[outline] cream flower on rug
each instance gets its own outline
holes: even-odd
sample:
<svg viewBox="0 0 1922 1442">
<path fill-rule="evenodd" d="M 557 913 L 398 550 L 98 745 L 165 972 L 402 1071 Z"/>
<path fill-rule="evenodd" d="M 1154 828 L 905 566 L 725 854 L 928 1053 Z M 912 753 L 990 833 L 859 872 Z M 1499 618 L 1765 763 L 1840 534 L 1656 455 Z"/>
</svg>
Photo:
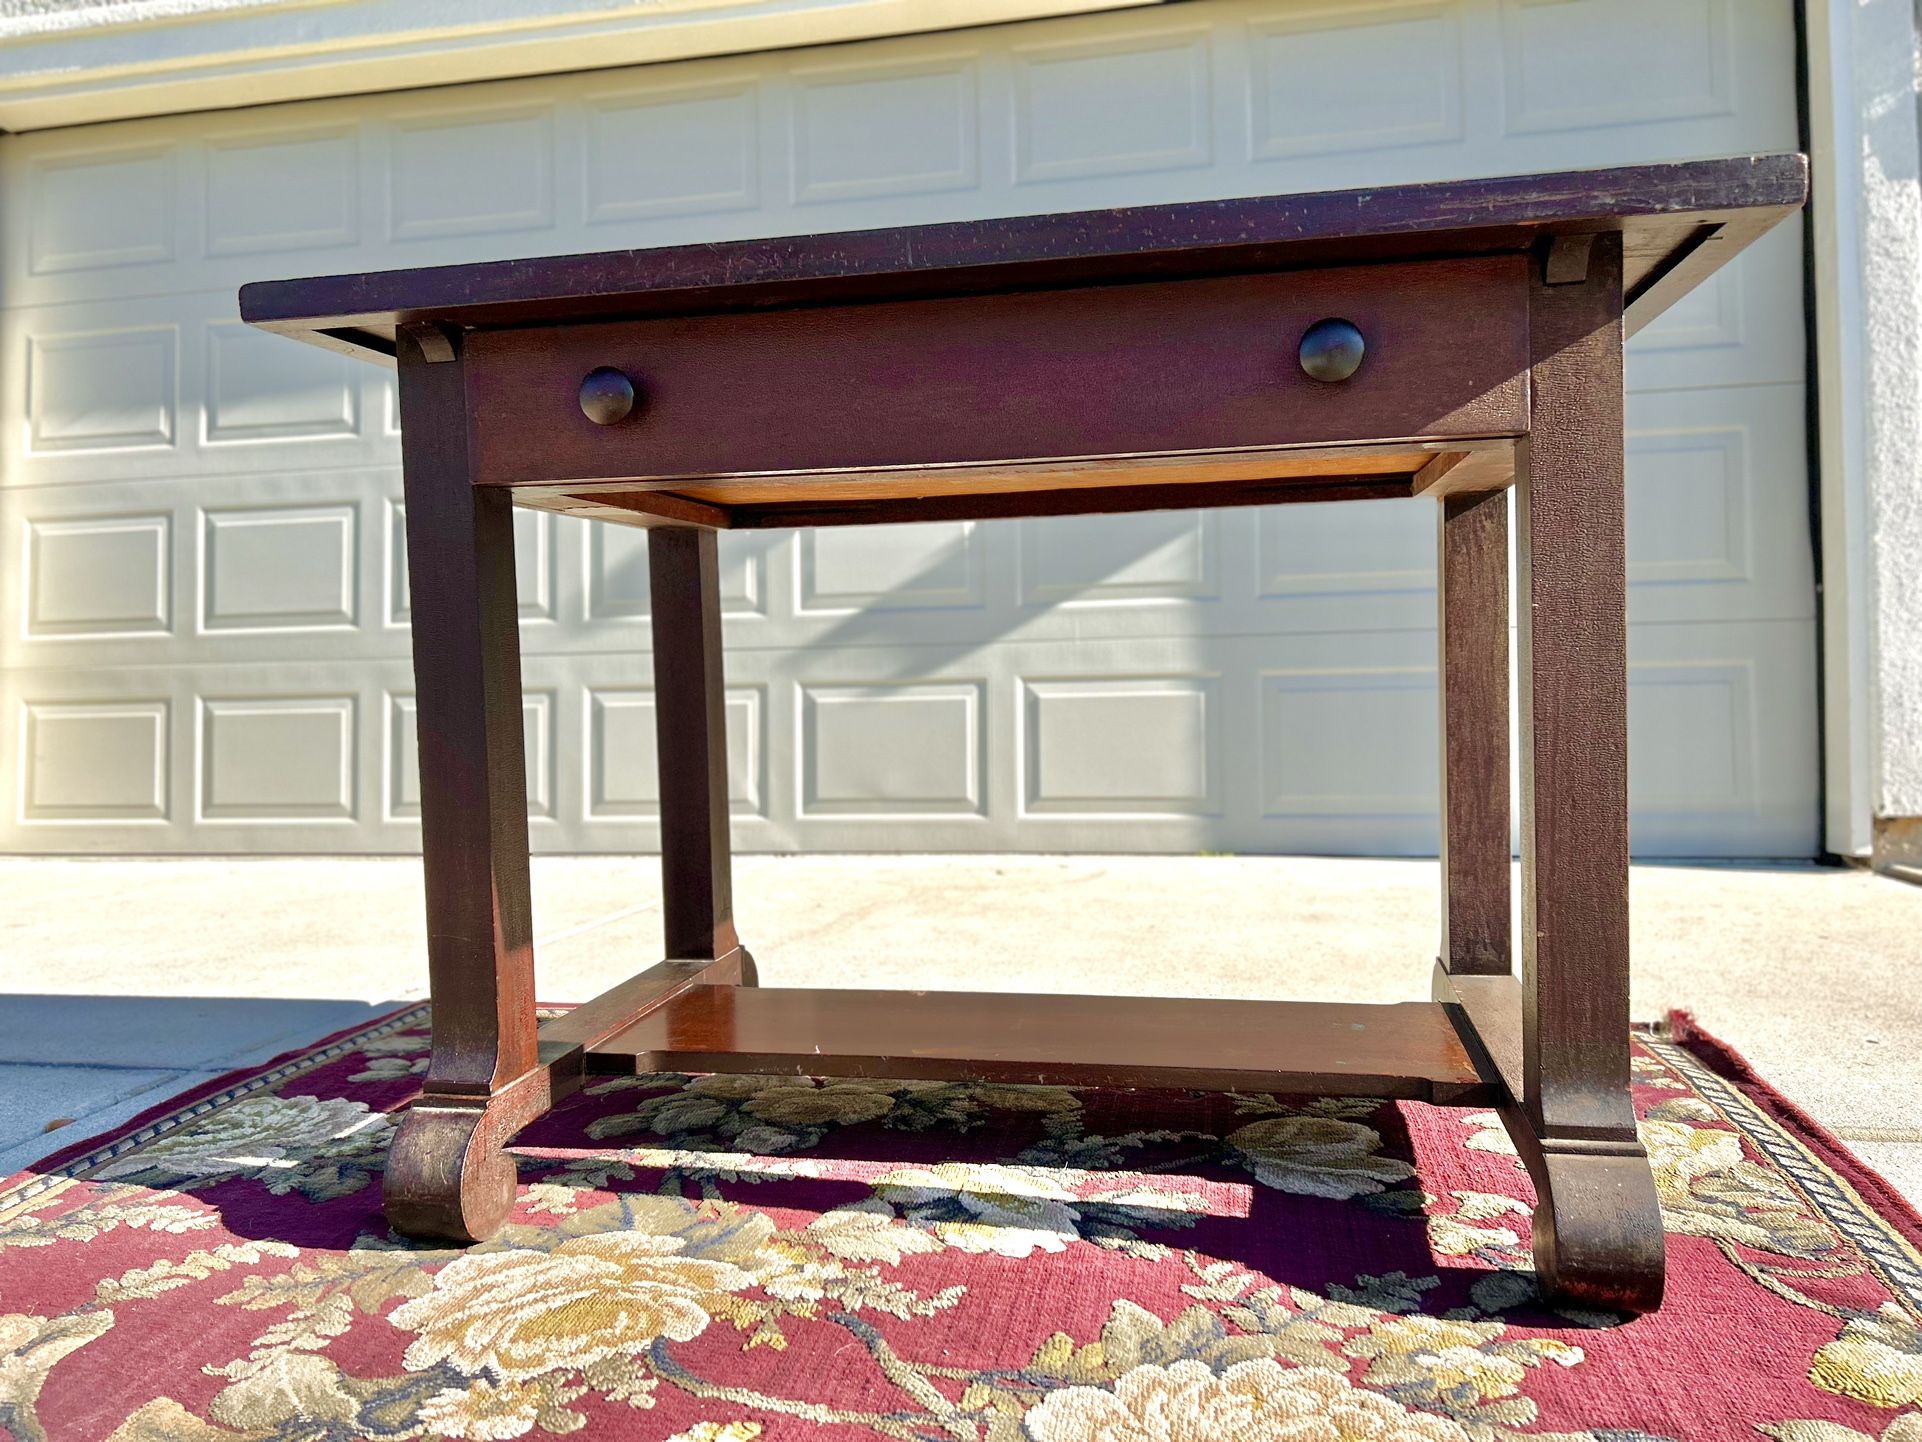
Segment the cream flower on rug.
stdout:
<svg viewBox="0 0 1922 1442">
<path fill-rule="evenodd" d="M 1885 1302 L 1876 1314 L 1850 1319 L 1838 1337 L 1818 1349 L 1808 1379 L 1821 1389 L 1889 1409 L 1922 1404 L 1922 1331 L 1894 1302 Z"/>
<path fill-rule="evenodd" d="M 1439 1394 L 1457 1393 L 1489 1400 L 1517 1395 L 1530 1367 L 1546 1360 L 1568 1368 L 1584 1360 L 1581 1349 L 1554 1339 L 1531 1340 L 1504 1351 L 1496 1349 L 1507 1329 L 1500 1322 L 1474 1322 L 1416 1314 L 1391 1318 L 1348 1342 L 1344 1349 L 1349 1355 L 1371 1359 L 1364 1380 L 1373 1385 L 1393 1389 L 1411 1387 Z"/>
<path fill-rule="evenodd" d="M 1459 1118 L 1461 1123 L 1474 1129 L 1474 1133 L 1464 1144 L 1468 1149 L 1516 1158 L 1517 1169 L 1521 1167 L 1518 1154 L 1498 1112 L 1488 1111 L 1464 1115 Z"/>
<path fill-rule="evenodd" d="M 446 1436 L 488 1442 L 496 1442 L 521 1436 L 533 1429 L 547 1400 L 539 1385 L 519 1380 L 497 1384 L 478 1378 L 464 1389 L 449 1389 L 426 1399 L 421 1405 L 418 1417 L 423 1424 Z"/>
<path fill-rule="evenodd" d="M 1758 1430 L 1779 1442 L 1878 1442 L 1876 1437 L 1853 1428 L 1827 1421 L 1805 1419 L 1760 1425 Z M 1922 1442 L 1922 1413 L 1911 1412 L 1895 1419 L 1880 1434 L 1880 1442 Z"/>
<path fill-rule="evenodd" d="M 1200 1361 L 1182 1360 L 1168 1366 L 1142 1364 L 1123 1374 L 1111 1389 L 1083 1386 L 1059 1389 L 1027 1412 L 1023 1424 L 1034 1442 L 1469 1442 L 1469 1433 L 1447 1418 L 1410 1410 L 1389 1398 L 1357 1388 L 1343 1374 L 1319 1368 L 1285 1368 L 1267 1357 L 1235 1364 L 1218 1376 Z"/>
<path fill-rule="evenodd" d="M 8 1425 L 9 1418 L 22 1437 L 42 1436 L 34 1409 L 52 1369 L 62 1359 L 107 1332 L 115 1322 L 111 1312 L 98 1311 L 53 1317 L 16 1313 L 0 1314 L 0 1425 Z"/>
<path fill-rule="evenodd" d="M 1260 1120 L 1233 1131 L 1224 1139 L 1263 1184 L 1283 1191 L 1342 1200 L 1384 1190 L 1386 1185 L 1412 1178 L 1416 1173 L 1407 1163 L 1377 1155 L 1382 1141 L 1377 1131 L 1358 1123 L 1323 1117 L 1290 1116 Z"/>
<path fill-rule="evenodd" d="M 1077 1235 L 1081 1214 L 1071 1204 L 1075 1194 L 1038 1170 L 988 1164 L 944 1163 L 930 1167 L 907 1167 L 891 1170 L 872 1182 L 876 1196 L 905 1208 L 908 1221 L 927 1226 L 946 1244 L 964 1252 L 1026 1258 L 1036 1250 L 1059 1252 Z"/>
<path fill-rule="evenodd" d="M 1740 1136 L 1732 1131 L 1678 1121 L 1644 1120 L 1637 1131 L 1648 1152 L 1667 1230 L 1798 1256 L 1820 1256 L 1837 1242 L 1835 1230 L 1811 1211 L 1777 1170 L 1748 1160 Z"/>
<path fill-rule="evenodd" d="M 608 1357 L 635 1353 L 659 1337 L 686 1342 L 706 1329 L 715 1296 L 749 1287 L 753 1278 L 734 1264 L 682 1256 L 684 1242 L 677 1237 L 615 1232 L 572 1238 L 550 1251 L 520 1249 L 460 1256 L 435 1275 L 433 1291 L 404 1303 L 389 1316 L 395 1326 L 419 1333 L 405 1353 L 406 1367 L 419 1371 L 444 1361 L 470 1376 L 488 1370 L 505 1381 L 526 1381 L 552 1371 L 584 1369 Z"/>
<path fill-rule="evenodd" d="M 365 1102 L 350 1099 L 263 1095 L 236 1101 L 161 1136 L 104 1165 L 94 1175 L 99 1181 L 156 1174 L 194 1180 L 251 1173 L 271 1181 L 276 1173 L 291 1172 L 312 1161 L 354 1158 L 377 1153 L 385 1147 L 394 1122 L 384 1114 L 372 1112 Z"/>
<path fill-rule="evenodd" d="M 1428 1225 L 1431 1246 L 1438 1255 L 1459 1257 L 1472 1255 L 1484 1248 L 1508 1248 L 1520 1245 L 1522 1236 L 1531 1230 L 1532 1210 L 1526 1203 L 1501 1195 L 1459 1189 L 1453 1194 L 1459 1206 L 1453 1214 L 1429 1214 Z"/>
</svg>

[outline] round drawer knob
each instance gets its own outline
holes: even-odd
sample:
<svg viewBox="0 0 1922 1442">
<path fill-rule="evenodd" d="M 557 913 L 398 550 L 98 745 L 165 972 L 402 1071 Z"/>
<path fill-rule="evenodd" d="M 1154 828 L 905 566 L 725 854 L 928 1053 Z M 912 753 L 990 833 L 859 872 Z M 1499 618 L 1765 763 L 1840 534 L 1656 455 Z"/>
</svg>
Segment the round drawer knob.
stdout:
<svg viewBox="0 0 1922 1442">
<path fill-rule="evenodd" d="M 636 400 L 636 389 L 630 378 L 621 370 L 611 367 L 599 367 L 589 372 L 580 384 L 579 401 L 583 414 L 593 423 L 604 426 L 616 424 L 624 419 L 633 411 Z"/>
<path fill-rule="evenodd" d="M 1302 370 L 1314 380 L 1330 383 L 1345 381 L 1358 372 L 1367 346 L 1361 330 L 1349 321 L 1329 317 L 1315 323 L 1302 336 L 1299 347 L 1299 359 Z"/>
</svg>

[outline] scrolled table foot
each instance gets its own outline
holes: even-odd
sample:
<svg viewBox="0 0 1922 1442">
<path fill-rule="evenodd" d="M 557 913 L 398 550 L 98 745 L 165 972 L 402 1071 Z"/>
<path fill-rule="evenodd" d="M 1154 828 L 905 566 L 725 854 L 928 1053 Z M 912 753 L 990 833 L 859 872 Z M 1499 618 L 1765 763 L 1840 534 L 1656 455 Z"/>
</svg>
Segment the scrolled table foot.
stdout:
<svg viewBox="0 0 1922 1442">
<path fill-rule="evenodd" d="M 383 1211 L 394 1230 L 412 1237 L 445 1239 L 464 1244 L 486 1240 L 505 1226 L 516 1197 L 517 1167 L 504 1148 L 510 1133 L 484 1102 L 422 1098 L 404 1114 L 388 1153 L 383 1189 Z"/>
<path fill-rule="evenodd" d="M 1636 1142 L 1559 1142 L 1552 1139 L 1521 1147 L 1539 1197 L 1533 1221 L 1533 1250 L 1543 1295 L 1552 1300 L 1637 1314 L 1652 1312 L 1660 1306 L 1664 1290 L 1664 1236 L 1658 1196 L 1647 1155 Z"/>
</svg>

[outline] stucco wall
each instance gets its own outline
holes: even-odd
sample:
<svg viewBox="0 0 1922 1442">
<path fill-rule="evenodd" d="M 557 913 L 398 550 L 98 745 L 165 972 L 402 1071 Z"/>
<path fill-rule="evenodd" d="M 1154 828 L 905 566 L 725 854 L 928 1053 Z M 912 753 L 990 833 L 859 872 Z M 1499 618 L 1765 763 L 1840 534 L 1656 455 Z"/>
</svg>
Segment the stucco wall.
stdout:
<svg viewBox="0 0 1922 1442">
<path fill-rule="evenodd" d="M 0 0 L 0 37 L 13 39 L 27 36 L 98 29 L 111 25 L 144 23 L 171 18 L 209 16 L 228 10 L 285 6 L 288 0 Z"/>
<path fill-rule="evenodd" d="M 1875 54 L 1862 180 L 1866 223 L 1863 263 L 1868 284 L 1878 299 L 1867 314 L 1867 346 L 1875 361 L 1869 376 L 1873 438 L 1869 482 L 1873 649 L 1876 660 L 1873 724 L 1880 746 L 1874 811 L 1878 818 L 1922 816 L 1922 189 L 1919 185 L 1914 21 L 1908 6 L 1895 5 L 1890 45 Z"/>
<path fill-rule="evenodd" d="M 1863 858 L 1917 829 L 1904 821 L 1922 816 L 1922 194 L 1917 94 L 1916 0 L 1811 0 L 1809 7 L 1810 91 L 1822 524 L 1825 698 L 1829 848 Z"/>
</svg>

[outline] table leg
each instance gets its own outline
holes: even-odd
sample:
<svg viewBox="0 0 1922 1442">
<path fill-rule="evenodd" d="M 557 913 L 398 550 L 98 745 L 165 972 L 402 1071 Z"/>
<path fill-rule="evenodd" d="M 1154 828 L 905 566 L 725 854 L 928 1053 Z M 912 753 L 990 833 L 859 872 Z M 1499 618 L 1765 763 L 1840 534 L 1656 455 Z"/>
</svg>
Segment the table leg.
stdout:
<svg viewBox="0 0 1922 1442">
<path fill-rule="evenodd" d="M 1533 1237 L 1538 1271 L 1547 1290 L 1564 1298 L 1639 1312 L 1657 1307 L 1663 1291 L 1663 1229 L 1649 1161 L 1637 1138 L 1630 1095 L 1626 657 L 1622 383 L 1622 256 L 1620 234 L 1595 236 L 1584 279 L 1547 285 L 1539 256 L 1531 294 L 1532 426 L 1518 453 L 1517 556 L 1523 918 L 1520 1106 L 1508 1124 L 1538 1191 Z"/>
<path fill-rule="evenodd" d="M 1439 966 L 1451 976 L 1507 975 L 1511 972 L 1508 701 L 1508 493 L 1503 491 L 1447 495 L 1439 503 L 1438 594 L 1439 675 L 1443 761 L 1441 789 L 1443 904 Z"/>
<path fill-rule="evenodd" d="M 403 1117 L 388 1158 L 382 1197 L 389 1222 L 401 1232 L 473 1241 L 503 1224 L 514 1200 L 515 1168 L 502 1146 L 526 1120 L 523 1081 L 536 1070 L 537 1055 L 517 604 L 511 507 L 508 493 L 470 485 L 461 362 L 445 337 L 402 330 L 398 352 L 433 1031 L 430 1065 L 421 1096 Z"/>
<path fill-rule="evenodd" d="M 673 960 L 723 960 L 736 955 L 741 984 L 756 984 L 754 960 L 740 945 L 732 915 L 730 822 L 717 535 L 712 530 L 664 525 L 648 533 L 658 753 L 665 956 Z"/>
</svg>

